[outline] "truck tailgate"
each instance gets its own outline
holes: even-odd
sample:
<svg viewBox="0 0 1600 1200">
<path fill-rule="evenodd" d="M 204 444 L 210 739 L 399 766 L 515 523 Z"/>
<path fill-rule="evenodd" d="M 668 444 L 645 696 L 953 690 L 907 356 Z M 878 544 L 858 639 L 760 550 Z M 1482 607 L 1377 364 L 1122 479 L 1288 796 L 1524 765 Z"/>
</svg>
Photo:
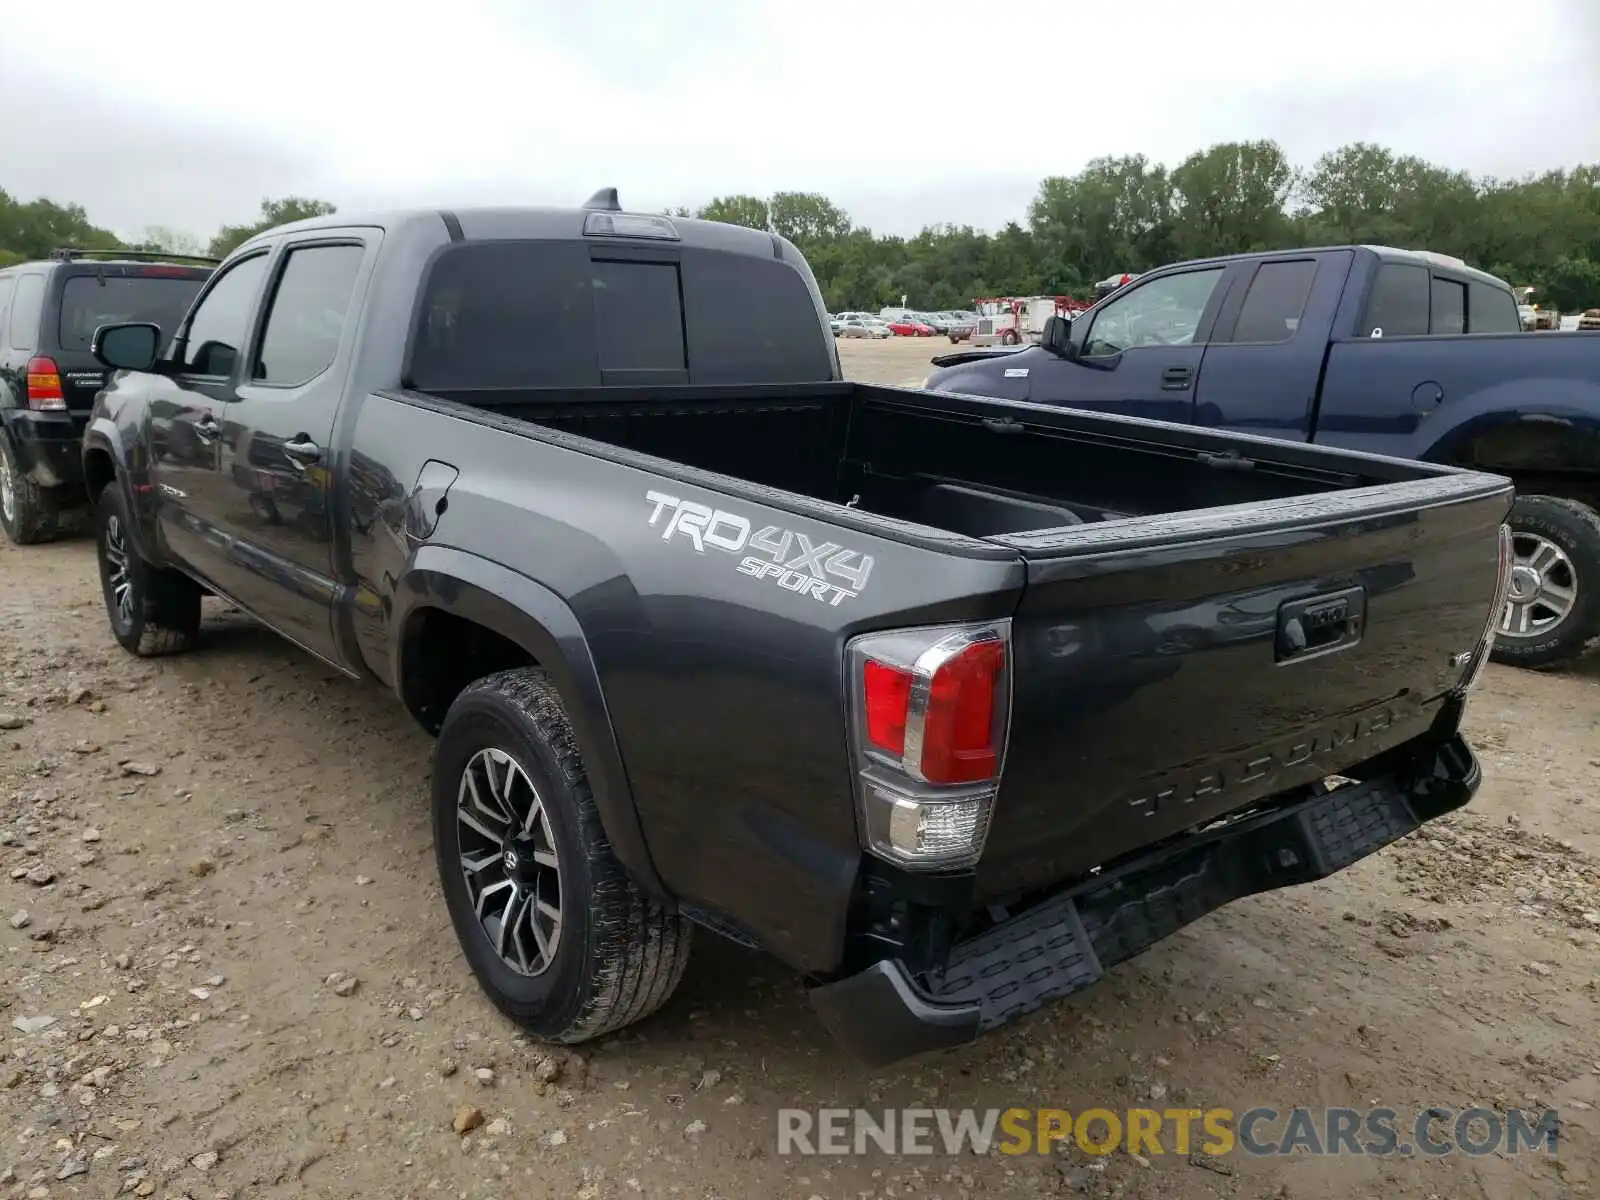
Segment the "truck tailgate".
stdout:
<svg viewBox="0 0 1600 1200">
<path fill-rule="evenodd" d="M 1024 554 L 1029 582 L 1013 621 L 1015 666 L 1011 739 L 978 878 L 981 895 L 994 900 L 1064 880 L 1282 792 L 1343 771 L 1425 731 L 1467 669 L 1463 657 L 1479 646 L 1499 582 L 1499 529 L 1514 496 L 1507 481 L 1491 475 L 1452 473 L 1267 504 L 1214 509 L 1002 538 Z"/>
</svg>

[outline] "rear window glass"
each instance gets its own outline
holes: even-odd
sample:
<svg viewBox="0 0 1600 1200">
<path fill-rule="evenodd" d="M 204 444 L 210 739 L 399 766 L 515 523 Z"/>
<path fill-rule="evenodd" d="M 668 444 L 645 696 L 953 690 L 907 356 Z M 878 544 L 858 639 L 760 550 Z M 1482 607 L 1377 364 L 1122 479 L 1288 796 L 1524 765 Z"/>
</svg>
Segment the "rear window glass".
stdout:
<svg viewBox="0 0 1600 1200">
<path fill-rule="evenodd" d="M 61 348 L 69 350 L 85 350 L 90 347 L 94 332 L 99 326 L 127 322 L 149 322 L 160 326 L 165 337 L 173 334 L 206 278 L 123 277 L 119 276 L 78 275 L 66 280 L 62 289 L 58 338 Z"/>
<path fill-rule="evenodd" d="M 831 377 L 831 338 L 823 331 L 806 282 L 792 267 L 776 260 L 684 248 L 680 263 L 591 260 L 591 242 L 470 242 L 445 251 L 427 274 L 412 346 L 408 381 L 421 390 L 503 387 L 585 387 L 628 382 L 628 372 L 676 372 L 694 384 L 806 382 Z M 625 247 L 607 246 L 607 251 L 624 259 Z"/>
<path fill-rule="evenodd" d="M 592 264 L 591 278 L 600 369 L 607 371 L 648 370 L 684 371 L 687 363 L 678 265 L 670 263 L 598 262 Z"/>
</svg>

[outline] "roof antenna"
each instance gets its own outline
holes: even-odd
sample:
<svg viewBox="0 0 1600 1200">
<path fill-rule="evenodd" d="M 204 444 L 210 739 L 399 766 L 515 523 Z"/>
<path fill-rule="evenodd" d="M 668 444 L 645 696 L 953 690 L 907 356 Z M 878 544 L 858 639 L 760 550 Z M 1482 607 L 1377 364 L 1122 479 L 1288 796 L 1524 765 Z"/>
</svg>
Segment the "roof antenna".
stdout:
<svg viewBox="0 0 1600 1200">
<path fill-rule="evenodd" d="M 583 208 L 617 212 L 622 211 L 616 187 L 598 189 L 585 204 Z"/>
</svg>

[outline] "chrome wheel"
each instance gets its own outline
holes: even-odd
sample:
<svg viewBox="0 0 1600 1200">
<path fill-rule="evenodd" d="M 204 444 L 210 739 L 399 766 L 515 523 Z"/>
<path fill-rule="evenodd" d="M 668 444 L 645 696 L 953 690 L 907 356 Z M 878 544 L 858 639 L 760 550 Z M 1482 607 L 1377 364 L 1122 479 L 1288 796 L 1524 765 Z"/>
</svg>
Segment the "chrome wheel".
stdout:
<svg viewBox="0 0 1600 1200">
<path fill-rule="evenodd" d="M 474 754 L 463 771 L 458 789 L 456 813 L 460 850 L 460 864 L 474 912 L 503 963 L 521 975 L 536 976 L 548 968 L 558 947 L 562 927 L 560 867 L 553 836 L 539 793 L 522 767 L 508 753 L 490 747 Z"/>
<path fill-rule="evenodd" d="M 15 496 L 15 482 L 8 453 L 0 452 L 0 516 L 10 523 L 14 518 L 16 501 Z"/>
<path fill-rule="evenodd" d="M 132 584 L 129 568 L 129 554 L 124 534 L 118 517 L 113 515 L 108 518 L 105 526 L 103 551 L 106 569 L 106 583 L 121 623 L 126 626 L 132 624 L 134 612 Z"/>
<path fill-rule="evenodd" d="M 1513 531 L 1513 559 L 1507 596 L 1497 638 L 1533 638 L 1547 633 L 1570 615 L 1579 599 L 1577 573 L 1570 558 L 1558 544 L 1540 535 L 1524 531 Z"/>
</svg>

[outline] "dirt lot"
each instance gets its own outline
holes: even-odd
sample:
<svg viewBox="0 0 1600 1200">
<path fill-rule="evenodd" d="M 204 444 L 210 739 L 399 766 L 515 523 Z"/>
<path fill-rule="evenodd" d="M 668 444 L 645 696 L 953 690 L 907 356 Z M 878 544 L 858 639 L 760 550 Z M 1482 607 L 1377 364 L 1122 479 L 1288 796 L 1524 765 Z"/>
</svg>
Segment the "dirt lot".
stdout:
<svg viewBox="0 0 1600 1200">
<path fill-rule="evenodd" d="M 109 638 L 87 539 L 22 550 L 0 543 L 0 857 L 3 912 L 0 1195 L 30 1196 L 629 1197 L 1004 1197 L 1106 1195 L 1158 1198 L 1553 1198 L 1593 1194 L 1600 1162 L 1600 865 L 1600 665 L 1549 676 L 1491 668 L 1469 716 L 1488 779 L 1472 808 L 1324 884 L 1238 903 L 1116 971 L 1103 985 L 960 1053 L 870 1074 L 824 1041 L 794 978 L 776 965 L 702 935 L 682 991 L 655 1020 L 574 1055 L 543 1056 L 483 1001 L 456 949 L 435 881 L 424 799 L 430 743 L 387 694 L 345 681 L 232 612 L 210 611 L 205 648 L 190 657 L 149 664 L 124 655 Z M 1133 1106 L 1386 1105 L 1407 1114 L 1431 1106 L 1560 1107 L 1561 1154 L 1434 1159 L 1082 1156 L 778 1157 L 775 1110 L 788 1106 Z M 855 377 L 915 384 L 943 342 L 844 343 Z M 481 1111 L 482 1125 L 462 1137 L 451 1129 L 462 1105 Z"/>
</svg>

